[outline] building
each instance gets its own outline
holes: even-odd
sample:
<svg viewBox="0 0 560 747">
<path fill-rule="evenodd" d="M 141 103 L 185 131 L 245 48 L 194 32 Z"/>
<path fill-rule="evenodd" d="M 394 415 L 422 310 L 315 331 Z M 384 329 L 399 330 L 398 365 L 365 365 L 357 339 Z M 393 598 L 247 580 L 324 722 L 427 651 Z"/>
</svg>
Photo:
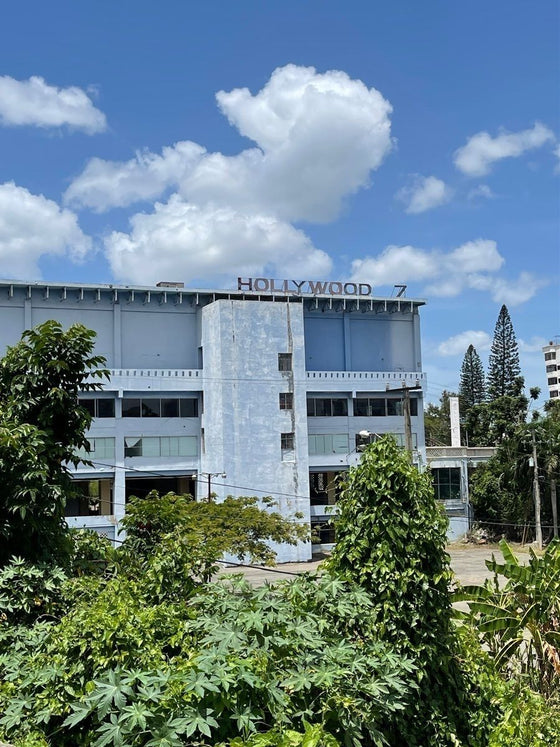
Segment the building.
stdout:
<svg viewBox="0 0 560 747">
<path fill-rule="evenodd" d="M 82 466 L 74 472 L 84 497 L 67 507 L 70 526 L 89 527 L 114 539 L 128 498 L 155 490 L 205 494 L 273 496 L 284 516 L 298 515 L 317 529 L 321 543 L 332 541 L 327 527 L 328 507 L 336 501 L 337 475 L 359 460 L 358 445 L 376 434 L 392 433 L 404 444 L 403 388 L 410 388 L 410 433 L 415 461 L 424 465 L 423 393 L 426 383 L 421 361 L 419 309 L 425 302 L 406 298 L 401 287 L 392 298 L 376 298 L 368 284 L 283 281 L 276 285 L 271 279 L 239 279 L 237 291 L 187 290 L 172 282 L 153 287 L 0 282 L 0 353 L 18 341 L 24 330 L 53 318 L 66 326 L 78 321 L 97 332 L 96 353 L 106 356 L 110 377 L 102 392 L 85 394 L 82 401 L 94 417 L 89 437 L 93 467 Z M 306 560 L 312 555 L 309 543 L 279 549 L 279 561 Z"/>
<path fill-rule="evenodd" d="M 548 345 L 544 346 L 542 349 L 544 356 L 546 370 L 548 389 L 548 393 L 549 399 L 560 397 L 560 338 L 555 338 L 555 341 L 550 341 Z"/>
</svg>

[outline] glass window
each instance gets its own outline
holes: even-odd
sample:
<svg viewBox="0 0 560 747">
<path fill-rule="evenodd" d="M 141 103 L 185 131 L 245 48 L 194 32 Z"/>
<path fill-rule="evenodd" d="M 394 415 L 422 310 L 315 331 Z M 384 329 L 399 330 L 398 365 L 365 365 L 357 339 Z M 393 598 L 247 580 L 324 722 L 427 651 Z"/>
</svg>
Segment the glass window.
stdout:
<svg viewBox="0 0 560 747">
<path fill-rule="evenodd" d="M 289 410 L 293 409 L 293 392 L 279 392 L 279 408 L 282 410 Z M 308 411 L 309 409 L 309 401 L 308 403 Z"/>
<path fill-rule="evenodd" d="M 198 417 L 198 403 L 197 399 L 193 398 L 183 398 L 179 400 L 180 404 L 180 417 Z"/>
<path fill-rule="evenodd" d="M 553 398 L 557 397 L 559 396 L 559 392 L 554 390 L 550 392 L 550 397 Z"/>
<path fill-rule="evenodd" d="M 354 416 L 360 416 L 366 417 L 369 415 L 368 398 L 360 398 L 358 399 L 354 399 L 353 403 L 354 409 Z"/>
<path fill-rule="evenodd" d="M 549 378 L 548 379 L 548 385 L 553 385 L 558 383 L 558 378 L 556 377 L 551 377 Z"/>
<path fill-rule="evenodd" d="M 165 398 L 161 400 L 161 417 L 174 418 L 179 417 L 179 400 L 176 398 Z"/>
<path fill-rule="evenodd" d="M 137 457 L 142 456 L 142 438 L 132 437 L 134 438 L 126 437 L 125 440 L 125 457 Z"/>
<path fill-rule="evenodd" d="M 403 416 L 403 404 L 402 400 L 394 399 L 387 399 L 387 416 Z"/>
<path fill-rule="evenodd" d="M 95 400 L 91 399 L 79 399 L 78 401 L 80 406 L 84 408 L 92 416 L 90 417 L 95 417 Z"/>
<path fill-rule="evenodd" d="M 437 468 L 433 470 L 433 477 L 435 493 L 438 500 L 460 499 L 460 468 Z"/>
<path fill-rule="evenodd" d="M 555 360 L 556 358 L 556 352 L 554 351 L 549 352 L 545 353 L 545 361 L 551 360 Z"/>
<path fill-rule="evenodd" d="M 95 399 L 97 412 L 96 413 L 96 417 L 101 418 L 115 418 L 115 400 L 111 398 L 100 398 L 96 400 Z"/>
<path fill-rule="evenodd" d="M 373 417 L 381 417 L 385 416 L 386 412 L 386 407 L 385 400 L 380 398 L 374 398 L 368 400 L 369 404 L 369 415 Z"/>
<path fill-rule="evenodd" d="M 138 398 L 123 399 L 122 408 L 122 413 L 123 417 L 140 417 L 141 409 L 141 400 Z"/>
<path fill-rule="evenodd" d="M 281 450 L 294 450 L 294 432 L 285 432 L 281 434 Z"/>
<path fill-rule="evenodd" d="M 161 403 L 159 399 L 141 399 L 141 417 L 161 417 L 161 410 L 160 405 Z"/>
<path fill-rule="evenodd" d="M 292 353 L 278 353 L 278 371 L 292 371 Z"/>
<path fill-rule="evenodd" d="M 548 373 L 556 371 L 556 364 L 554 364 L 546 366 L 546 372 Z"/>
<path fill-rule="evenodd" d="M 348 404 L 346 399 L 339 398 L 335 399 L 332 399 L 332 416 L 347 416 L 348 412 Z"/>
</svg>

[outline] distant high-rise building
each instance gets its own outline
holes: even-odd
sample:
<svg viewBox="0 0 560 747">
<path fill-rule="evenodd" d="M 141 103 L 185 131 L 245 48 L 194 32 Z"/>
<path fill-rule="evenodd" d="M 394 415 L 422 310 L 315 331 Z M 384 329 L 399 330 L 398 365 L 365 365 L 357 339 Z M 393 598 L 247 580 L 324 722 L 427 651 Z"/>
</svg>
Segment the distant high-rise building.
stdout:
<svg viewBox="0 0 560 747">
<path fill-rule="evenodd" d="M 556 398 L 560 397 L 560 336 L 542 348 L 544 355 L 546 370 L 549 398 Z"/>
</svg>

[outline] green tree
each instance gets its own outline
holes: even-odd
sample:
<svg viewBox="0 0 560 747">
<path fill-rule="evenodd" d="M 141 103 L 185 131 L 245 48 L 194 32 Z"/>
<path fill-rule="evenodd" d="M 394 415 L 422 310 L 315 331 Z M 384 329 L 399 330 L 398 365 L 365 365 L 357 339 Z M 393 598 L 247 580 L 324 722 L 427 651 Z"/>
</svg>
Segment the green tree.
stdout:
<svg viewBox="0 0 560 747">
<path fill-rule="evenodd" d="M 36 328 L 25 332 L 20 342 L 9 349 L 0 363 L 0 564 L 4 565 L 13 554 L 34 561 L 48 560 L 57 555 L 67 555 L 70 550 L 64 514 L 66 499 L 74 493 L 67 464 L 79 464 L 76 453 L 79 448 L 88 448 L 86 433 L 91 421 L 88 412 L 77 404 L 80 391 L 92 391 L 102 387 L 100 379 L 107 375 L 102 357 L 94 355 L 95 333 L 80 324 L 73 325 L 65 332 L 57 321 L 47 321 Z"/>
<path fill-rule="evenodd" d="M 455 396 L 455 393 L 444 390 L 440 398 L 439 405 L 431 403 L 425 408 L 424 413 L 425 440 L 427 446 L 431 446 L 450 445 L 451 441 L 450 430 L 450 411 L 449 398 Z"/>
<path fill-rule="evenodd" d="M 501 307 L 495 327 L 493 340 L 489 360 L 489 367 L 487 381 L 488 396 L 491 401 L 505 396 L 517 396 L 518 386 L 517 382 L 521 373 L 517 341 L 509 313 L 505 304 Z"/>
<path fill-rule="evenodd" d="M 470 683 L 463 677 L 456 655 L 458 651 L 451 621 L 451 602 L 449 588 L 452 578 L 448 556 L 445 551 L 447 520 L 434 498 L 430 473 L 420 474 L 391 436 L 378 440 L 366 449 L 358 466 L 350 469 L 338 503 L 339 513 L 336 523 L 336 544 L 326 565 L 330 573 L 361 586 L 369 595 L 372 603 L 371 620 L 380 639 L 390 643 L 413 661 L 415 690 L 413 701 L 409 703 L 404 717 L 396 721 L 391 730 L 390 744 L 425 745 L 446 745 L 467 743 L 472 730 L 469 720 Z"/>
<path fill-rule="evenodd" d="M 475 347 L 471 344 L 468 348 L 465 354 L 462 365 L 461 370 L 459 393 L 461 407 L 463 415 L 466 415 L 469 409 L 475 405 L 482 403 L 485 399 L 485 382 L 483 366 Z"/>
</svg>

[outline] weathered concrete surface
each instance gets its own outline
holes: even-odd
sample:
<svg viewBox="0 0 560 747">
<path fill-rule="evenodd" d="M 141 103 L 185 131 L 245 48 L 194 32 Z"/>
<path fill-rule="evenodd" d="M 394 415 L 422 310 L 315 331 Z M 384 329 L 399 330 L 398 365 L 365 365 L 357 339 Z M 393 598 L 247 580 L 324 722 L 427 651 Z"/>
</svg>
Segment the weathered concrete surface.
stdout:
<svg viewBox="0 0 560 747">
<path fill-rule="evenodd" d="M 467 545 L 463 546 L 459 545 L 448 548 L 452 568 L 458 581 L 463 585 L 480 584 L 487 578 L 491 578 L 492 574 L 485 565 L 485 561 L 491 559 L 493 552 L 499 560 L 501 554 L 498 548 L 486 545 L 478 546 Z M 223 573 L 243 573 L 253 585 L 261 585 L 267 582 L 271 583 L 277 581 L 292 578 L 299 574 L 307 572 L 315 572 L 320 564 L 317 559 L 309 562 L 297 563 L 283 563 L 271 569 L 236 567 L 224 568 Z M 522 564 L 528 561 L 528 552 L 526 548 L 514 548 Z"/>
</svg>

